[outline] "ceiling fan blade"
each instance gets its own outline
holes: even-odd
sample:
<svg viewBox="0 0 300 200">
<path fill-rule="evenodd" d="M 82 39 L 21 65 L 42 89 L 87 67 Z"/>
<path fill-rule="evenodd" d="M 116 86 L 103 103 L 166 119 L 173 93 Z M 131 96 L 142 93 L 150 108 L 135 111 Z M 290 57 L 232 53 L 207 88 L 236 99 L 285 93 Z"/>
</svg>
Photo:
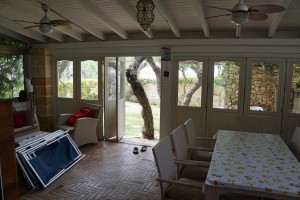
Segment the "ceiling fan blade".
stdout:
<svg viewBox="0 0 300 200">
<path fill-rule="evenodd" d="M 284 11 L 285 9 L 284 7 L 277 5 L 259 5 L 251 7 L 247 10 L 250 12 L 257 13 L 276 13 Z"/>
<path fill-rule="evenodd" d="M 59 20 L 51 20 L 50 23 L 54 26 L 67 26 L 71 25 L 71 22 L 70 22 L 66 20 L 62 20 L 58 19 Z"/>
<path fill-rule="evenodd" d="M 39 24 L 41 23 L 28 21 L 20 20 L 14 20 L 12 21 L 19 22 L 31 23 L 35 24 Z"/>
<path fill-rule="evenodd" d="M 249 20 L 256 21 L 266 20 L 268 17 L 266 14 L 254 13 L 250 13 L 249 18 L 248 16 Z"/>
<path fill-rule="evenodd" d="M 24 27 L 24 29 L 32 28 L 37 27 L 39 27 L 39 25 L 36 25 L 32 26 Z"/>
<path fill-rule="evenodd" d="M 54 26 L 54 27 L 59 29 L 62 30 L 70 30 L 73 28 L 71 26 L 67 25 L 57 25 L 59 26 Z"/>
<path fill-rule="evenodd" d="M 231 12 L 233 11 L 230 9 L 223 8 L 211 6 L 207 6 L 205 7 L 213 8 L 217 9 L 224 10 Z"/>
<path fill-rule="evenodd" d="M 219 15 L 207 17 L 204 19 L 209 19 L 223 16 L 230 16 L 232 14 L 221 14 L 223 15 Z"/>
</svg>

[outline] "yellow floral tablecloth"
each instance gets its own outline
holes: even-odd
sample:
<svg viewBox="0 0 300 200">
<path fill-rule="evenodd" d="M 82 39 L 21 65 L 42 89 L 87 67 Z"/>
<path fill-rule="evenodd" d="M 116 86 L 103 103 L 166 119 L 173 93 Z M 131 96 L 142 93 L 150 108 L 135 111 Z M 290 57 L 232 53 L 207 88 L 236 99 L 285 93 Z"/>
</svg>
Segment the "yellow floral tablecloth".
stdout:
<svg viewBox="0 0 300 200">
<path fill-rule="evenodd" d="M 241 132 L 235 131 L 219 130 L 217 139 L 214 151 L 206 182 L 206 184 L 220 186 L 242 189 L 267 192 L 277 194 L 281 194 L 300 198 L 300 164 L 284 142 L 279 135 Z"/>
</svg>

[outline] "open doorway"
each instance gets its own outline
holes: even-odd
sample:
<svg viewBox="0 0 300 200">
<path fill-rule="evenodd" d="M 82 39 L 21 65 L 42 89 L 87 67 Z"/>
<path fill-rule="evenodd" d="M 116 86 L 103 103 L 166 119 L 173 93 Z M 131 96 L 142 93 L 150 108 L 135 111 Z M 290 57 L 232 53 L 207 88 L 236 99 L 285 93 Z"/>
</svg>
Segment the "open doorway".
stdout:
<svg viewBox="0 0 300 200">
<path fill-rule="evenodd" d="M 153 146 L 159 140 L 160 126 L 160 104 L 161 62 L 160 57 L 144 56 L 139 57 L 119 57 L 118 60 L 122 67 L 125 67 L 125 134 L 121 141 L 124 142 L 133 144 Z"/>
</svg>

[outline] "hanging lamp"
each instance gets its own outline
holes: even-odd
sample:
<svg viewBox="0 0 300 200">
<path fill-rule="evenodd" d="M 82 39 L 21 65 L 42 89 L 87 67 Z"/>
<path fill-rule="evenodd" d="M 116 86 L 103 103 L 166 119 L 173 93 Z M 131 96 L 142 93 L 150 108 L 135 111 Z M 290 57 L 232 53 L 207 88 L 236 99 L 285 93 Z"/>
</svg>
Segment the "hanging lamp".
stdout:
<svg viewBox="0 0 300 200">
<path fill-rule="evenodd" d="M 137 14 L 137 20 L 139 23 L 141 27 L 144 31 L 148 31 L 150 28 L 150 26 L 154 20 L 154 14 L 153 12 L 154 8 L 154 4 L 152 0 L 139 0 L 136 6 L 138 11 Z"/>
</svg>

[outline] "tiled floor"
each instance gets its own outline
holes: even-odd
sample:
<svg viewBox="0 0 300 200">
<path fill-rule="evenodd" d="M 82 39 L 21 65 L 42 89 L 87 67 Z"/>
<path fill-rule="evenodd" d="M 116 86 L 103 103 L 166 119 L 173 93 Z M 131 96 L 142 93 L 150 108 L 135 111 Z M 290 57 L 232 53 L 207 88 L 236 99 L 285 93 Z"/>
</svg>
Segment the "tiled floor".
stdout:
<svg viewBox="0 0 300 200">
<path fill-rule="evenodd" d="M 139 154 L 133 154 L 133 147 L 138 146 L 138 142 L 131 146 L 132 142 L 123 140 L 124 143 L 105 142 L 101 142 L 97 145 L 90 145 L 80 148 L 85 157 L 64 174 L 45 189 L 38 188 L 32 191 L 28 191 L 24 180 L 20 180 L 20 186 L 21 200 L 30 200 L 79 199 L 99 199 L 103 200 L 132 199 L 143 199 L 147 200 L 156 199 L 160 199 L 160 189 L 155 180 L 157 176 L 157 172 L 152 153 L 151 147 L 148 147 L 147 152 L 139 152 Z M 146 145 L 147 144 L 139 143 L 141 145 Z M 147 145 L 151 146 L 154 144 L 149 144 Z"/>
</svg>

